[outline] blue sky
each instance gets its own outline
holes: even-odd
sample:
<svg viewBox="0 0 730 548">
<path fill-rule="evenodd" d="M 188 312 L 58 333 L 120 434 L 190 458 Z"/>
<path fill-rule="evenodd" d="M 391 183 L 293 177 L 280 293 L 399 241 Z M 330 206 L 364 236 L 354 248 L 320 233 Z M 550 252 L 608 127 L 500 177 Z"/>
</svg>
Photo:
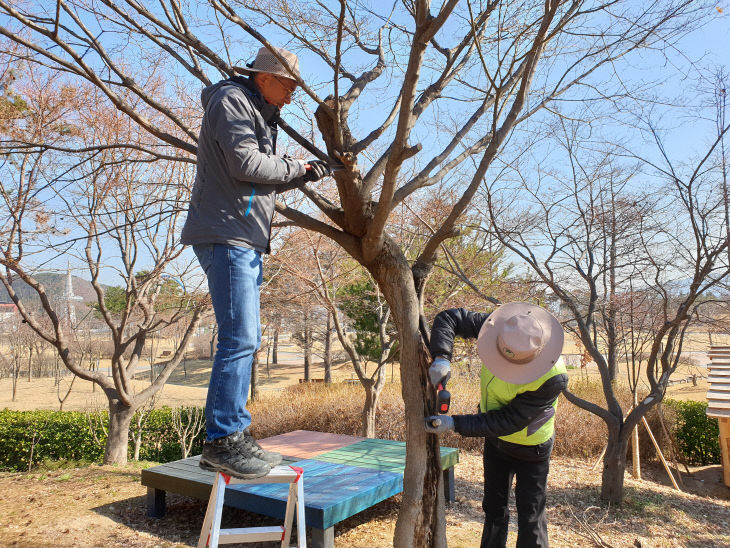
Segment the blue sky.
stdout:
<svg viewBox="0 0 730 548">
<path fill-rule="evenodd" d="M 669 108 L 662 110 L 660 120 L 668 128 L 667 139 L 670 150 L 680 155 L 691 154 L 693 148 L 699 150 L 712 132 L 707 132 L 712 123 L 708 116 L 708 110 L 697 110 L 700 100 L 695 91 L 697 74 L 688 68 L 687 60 L 677 53 L 669 54 L 672 63 L 665 64 L 656 57 L 657 61 L 653 62 L 650 54 L 633 73 L 627 72 L 628 78 L 645 79 L 651 81 L 663 80 L 670 75 L 663 88 L 655 90 L 660 96 L 676 98 L 684 94 L 688 108 Z M 700 32 L 696 32 L 683 40 L 678 49 L 691 59 L 700 61 L 700 65 L 706 70 L 721 66 L 730 67 L 730 7 L 726 0 L 718 4 L 724 13 L 715 10 L 708 25 Z M 325 81 L 329 74 L 323 70 L 323 63 L 312 55 L 301 54 L 302 72 L 306 80 L 315 84 Z M 353 125 L 353 129 L 362 136 L 372 123 L 382 120 L 385 115 L 376 98 L 371 104 L 372 111 L 358 115 L 361 126 Z M 252 59 L 258 46 L 249 37 L 234 47 L 232 55 L 234 62 L 244 62 Z M 278 45 L 286 45 L 282 34 L 267 27 L 262 30 L 272 42 Z M 300 110 L 292 105 L 284 110 L 284 118 L 306 117 L 312 114 Z M 119 280 L 109 273 L 103 281 L 110 284 L 118 284 Z M 65 271 L 67 258 L 63 257 L 58 267 Z M 384 88 L 385 95 L 394 95 L 395 89 Z M 647 143 L 647 153 L 651 152 L 651 146 Z M 85 272 L 79 271 L 79 275 L 87 277 Z M 436 11 L 438 2 L 431 9 Z M 324 95 L 328 92 L 324 90 L 320 93 Z M 185 257 L 192 258 L 190 252 Z M 428 148 L 428 139 L 424 144 Z M 201 5 L 200 10 L 207 9 Z"/>
</svg>

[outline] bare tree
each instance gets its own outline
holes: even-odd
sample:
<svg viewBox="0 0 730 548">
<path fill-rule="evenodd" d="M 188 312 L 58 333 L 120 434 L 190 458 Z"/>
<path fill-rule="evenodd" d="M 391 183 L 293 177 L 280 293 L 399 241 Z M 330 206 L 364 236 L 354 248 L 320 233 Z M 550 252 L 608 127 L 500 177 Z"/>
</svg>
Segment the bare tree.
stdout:
<svg viewBox="0 0 730 548">
<path fill-rule="evenodd" d="M 205 419 L 203 409 L 199 407 L 179 407 L 172 410 L 172 417 L 173 427 L 180 443 L 182 456 L 183 459 L 188 458 L 191 450 L 196 438 L 205 427 Z"/>
<path fill-rule="evenodd" d="M 315 302 L 326 311 L 328 321 L 332 322 L 339 341 L 349 358 L 355 373 L 366 393 L 362 416 L 362 436 L 374 437 L 378 401 L 385 382 L 385 367 L 396 341 L 390 328 L 390 311 L 387 304 L 367 273 L 355 262 L 347 259 L 343 250 L 334 245 L 323 236 L 299 230 L 288 235 L 286 243 L 274 258 L 283 270 L 282 285 L 296 294 L 287 300 L 298 299 L 309 303 L 310 309 Z M 352 322 L 347 321 L 342 311 L 347 298 L 341 294 L 346 287 L 358 287 L 357 294 L 349 296 L 354 301 L 348 307 L 375 317 L 377 330 L 376 359 L 375 367 L 368 373 L 368 356 L 359 351 L 356 342 L 349 337 L 347 332 Z M 368 301 L 372 304 L 371 310 L 362 311 Z M 370 299 L 363 298 L 363 292 L 371 291 Z M 305 353 L 305 368 L 307 363 L 307 358 Z"/>
<path fill-rule="evenodd" d="M 720 139 L 714 139 L 693 165 L 682 165 L 668 156 L 658 133 L 650 127 L 662 156 L 661 164 L 644 158 L 640 164 L 621 165 L 627 151 L 617 145 L 605 152 L 596 153 L 583 124 L 563 122 L 560 140 L 568 160 L 569 171 L 552 168 L 532 172 L 527 168 L 515 178 L 493 181 L 486 196 L 491 231 L 517 256 L 527 263 L 539 280 L 560 300 L 567 327 L 587 350 L 600 371 L 605 403 L 588 401 L 566 391 L 569 401 L 601 417 L 608 427 L 608 446 L 605 454 L 601 498 L 621 504 L 628 441 L 635 428 L 649 410 L 662 400 L 670 377 L 678 365 L 687 328 L 706 294 L 724 280 L 730 271 L 726 256 L 728 234 L 725 226 L 720 168 L 715 152 Z M 636 391 L 640 371 L 648 389 L 626 414 L 614 391 L 622 355 L 628 357 L 629 385 Z"/>
<path fill-rule="evenodd" d="M 94 383 L 104 391 L 109 403 L 109 426 L 104 459 L 106 463 L 126 463 L 129 423 L 136 410 L 159 391 L 182 358 L 186 346 L 208 304 L 207 300 L 178 288 L 178 284 L 165 277 L 165 269 L 174 269 L 182 248 L 175 234 L 182 199 L 186 196 L 185 183 L 190 174 L 187 165 L 161 161 L 150 164 L 145 156 L 129 148 L 121 152 L 112 145 L 116 138 L 135 140 L 123 127 L 117 113 L 85 95 L 84 89 L 54 87 L 53 75 L 45 86 L 42 71 L 31 76 L 23 108 L 11 112 L 15 119 L 2 144 L 6 167 L 0 186 L 5 211 L 0 219 L 0 247 L 0 280 L 22 317 L 25 325 L 54 347 L 66 368 L 80 378 Z M 98 370 L 76 341 L 70 325 L 54 306 L 53 297 L 36 277 L 39 256 L 49 263 L 60 256 L 74 258 L 86 265 L 97 300 L 95 308 L 105 323 L 114 345 L 111 378 Z M 180 322 L 186 325 L 185 334 L 172 355 L 147 387 L 138 390 L 132 381 L 148 340 L 167 326 Z M 124 301 L 118 314 L 108 308 L 103 285 L 104 269 L 112 269 L 124 281 Z M 32 288 L 39 298 L 42 312 L 35 315 L 17 291 L 17 280 Z M 59 144 L 73 145 L 92 152 L 71 155 L 52 149 Z M 47 145 L 40 144 L 49 135 Z"/>
<path fill-rule="evenodd" d="M 639 50 L 662 49 L 693 28 L 704 2 L 686 0 L 640 4 L 626 0 L 587 4 L 579 0 L 547 0 L 543 3 L 446 1 L 433 10 L 428 0 L 417 0 L 367 6 L 350 2 L 235 2 L 211 0 L 193 13 L 176 0 L 148 6 L 133 0 L 61 0 L 51 7 L 23 6 L 0 0 L 0 12 L 7 20 L 0 34 L 31 51 L 33 60 L 91 83 L 149 137 L 132 143 L 121 138 L 119 144 L 156 156 L 191 161 L 196 148 L 197 121 L 177 108 L 193 81 L 208 85 L 213 77 L 233 74 L 236 62 L 229 53 L 240 50 L 239 32 L 271 48 L 269 40 L 258 29 L 285 36 L 288 47 L 310 53 L 322 69 L 328 97 L 317 94 L 321 82 L 300 82 L 307 108 L 313 104 L 318 127 L 328 155 L 347 166 L 335 174 L 338 198 L 333 202 L 312 189 L 304 189 L 310 205 L 327 217 L 325 222 L 303 209 L 280 204 L 278 211 L 297 225 L 323 234 L 339 244 L 372 275 L 388 303 L 399 337 L 408 449 L 404 480 L 404 495 L 393 541 L 397 547 L 446 545 L 438 439 L 424 432 L 421 419 L 435 409 L 435 392 L 427 381 L 428 357 L 422 309 L 424 288 L 440 244 L 457 232 L 456 224 L 515 128 L 559 99 L 585 99 L 589 89 L 601 90 L 590 99 L 603 100 L 615 93 L 599 67 L 617 67 L 625 56 Z M 441 180 L 458 188 L 458 196 L 414 261 L 409 260 L 385 228 L 395 207 L 416 193 L 431 192 Z M 211 37 L 208 21 L 219 21 L 220 41 Z M 176 74 L 160 86 L 160 74 Z M 144 67 L 129 61 L 144 58 Z M 155 123 L 150 117 L 161 117 L 165 123 Z"/>
</svg>

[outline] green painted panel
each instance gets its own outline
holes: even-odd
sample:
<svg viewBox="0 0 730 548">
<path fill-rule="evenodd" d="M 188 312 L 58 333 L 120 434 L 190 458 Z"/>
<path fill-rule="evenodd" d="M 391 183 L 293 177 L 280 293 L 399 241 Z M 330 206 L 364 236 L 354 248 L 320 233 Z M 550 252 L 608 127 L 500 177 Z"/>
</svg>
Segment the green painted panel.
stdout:
<svg viewBox="0 0 730 548">
<path fill-rule="evenodd" d="M 334 462 L 377 469 L 402 472 L 405 466 L 405 458 L 406 454 L 404 442 L 396 442 L 389 440 L 382 440 L 368 439 L 351 445 L 318 455 L 316 459 L 328 462 Z M 458 448 L 442 447 L 440 451 L 442 469 L 447 469 L 458 463 Z"/>
</svg>

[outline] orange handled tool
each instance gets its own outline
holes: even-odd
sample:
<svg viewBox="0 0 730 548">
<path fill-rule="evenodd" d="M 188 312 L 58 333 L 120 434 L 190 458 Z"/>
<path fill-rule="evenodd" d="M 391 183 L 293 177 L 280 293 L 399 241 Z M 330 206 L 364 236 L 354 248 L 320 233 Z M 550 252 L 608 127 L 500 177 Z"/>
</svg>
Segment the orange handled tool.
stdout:
<svg viewBox="0 0 730 548">
<path fill-rule="evenodd" d="M 449 411 L 450 401 L 450 392 L 445 389 L 445 383 L 440 383 L 438 387 L 437 398 L 438 414 L 444 414 Z"/>
</svg>

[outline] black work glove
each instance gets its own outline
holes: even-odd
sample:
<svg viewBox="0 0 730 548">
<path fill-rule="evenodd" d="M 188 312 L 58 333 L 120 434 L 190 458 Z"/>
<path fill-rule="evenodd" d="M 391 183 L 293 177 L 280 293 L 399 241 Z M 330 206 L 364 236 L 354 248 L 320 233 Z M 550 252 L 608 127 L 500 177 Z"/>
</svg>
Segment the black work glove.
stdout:
<svg viewBox="0 0 730 548">
<path fill-rule="evenodd" d="M 326 162 L 319 160 L 306 161 L 309 167 L 301 178 L 307 182 L 314 182 L 318 181 L 324 177 L 332 175 L 332 170 Z"/>
</svg>

